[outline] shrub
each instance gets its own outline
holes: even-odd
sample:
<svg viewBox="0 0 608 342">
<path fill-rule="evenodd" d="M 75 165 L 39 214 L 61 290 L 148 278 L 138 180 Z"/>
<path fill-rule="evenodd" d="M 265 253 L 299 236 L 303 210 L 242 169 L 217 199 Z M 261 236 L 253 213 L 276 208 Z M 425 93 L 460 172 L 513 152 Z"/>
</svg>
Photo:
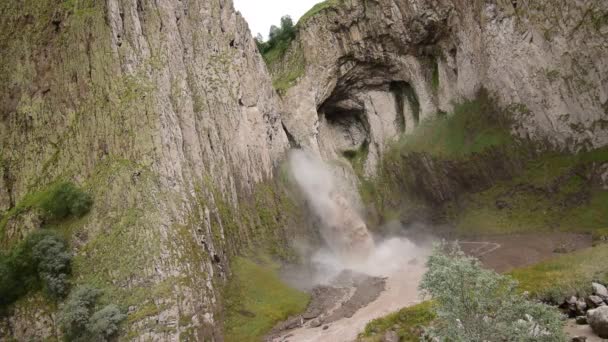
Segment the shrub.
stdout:
<svg viewBox="0 0 608 342">
<path fill-rule="evenodd" d="M 60 220 L 66 218 L 71 215 L 77 217 L 81 217 L 90 211 L 93 202 L 91 196 L 80 189 L 70 182 L 63 182 L 57 184 L 51 188 L 41 202 L 40 206 L 43 210 L 47 219 L 54 220 Z"/>
<path fill-rule="evenodd" d="M 87 328 L 89 332 L 100 340 L 105 340 L 117 333 L 119 328 L 119 324 L 126 318 L 126 315 L 122 314 L 117 306 L 113 304 L 111 304 L 96 312 L 91 316 L 87 325 Z"/>
<path fill-rule="evenodd" d="M 517 292 L 517 282 L 510 278 L 482 268 L 478 260 L 467 256 L 455 246 L 437 246 L 427 264 L 428 270 L 419 286 L 424 293 L 432 296 L 437 305 L 436 310 L 437 318 L 429 332 L 430 337 L 441 340 L 464 341 L 565 341 L 560 314 L 554 309 L 541 303 L 530 301 Z"/>
<path fill-rule="evenodd" d="M 66 244 L 62 239 L 54 235 L 46 235 L 39 240 L 33 247 L 32 252 L 33 259 L 37 266 L 38 274 L 42 282 L 43 287 L 45 291 L 50 297 L 57 298 L 64 298 L 69 289 L 69 285 L 68 278 L 71 271 L 70 262 L 71 264 L 71 256 L 68 251 Z"/>
<path fill-rule="evenodd" d="M 59 314 L 59 323 L 68 341 L 77 341 L 85 338 L 87 327 L 91 313 L 98 298 L 101 294 L 101 291 L 88 287 L 79 287 L 72 291 L 63 305 Z"/>
<path fill-rule="evenodd" d="M 81 286 L 72 291 L 66 301 L 63 305 L 59 314 L 59 323 L 68 341 L 106 341 L 118 332 L 120 322 L 126 318 L 126 315 L 122 314 L 116 305 L 111 304 L 95 312 L 94 309 L 97 301 L 101 294 L 101 291 L 87 286 Z"/>
<path fill-rule="evenodd" d="M 256 37 L 256 44 L 260 52 L 264 57 L 265 60 L 269 65 L 282 57 L 287 50 L 291 41 L 296 37 L 296 29 L 290 16 L 283 16 L 281 19 L 281 27 L 271 26 L 269 34 L 269 39 L 267 42 L 263 42 L 261 36 Z"/>
<path fill-rule="evenodd" d="M 43 288 L 46 294 L 55 299 L 64 297 L 69 287 L 68 278 L 70 274 L 70 268 L 71 256 L 68 252 L 68 246 L 62 238 L 51 231 L 43 230 L 29 235 L 26 239 L 15 247 L 7 254 L 0 254 L 0 308 L 4 308 L 32 290 Z"/>
</svg>

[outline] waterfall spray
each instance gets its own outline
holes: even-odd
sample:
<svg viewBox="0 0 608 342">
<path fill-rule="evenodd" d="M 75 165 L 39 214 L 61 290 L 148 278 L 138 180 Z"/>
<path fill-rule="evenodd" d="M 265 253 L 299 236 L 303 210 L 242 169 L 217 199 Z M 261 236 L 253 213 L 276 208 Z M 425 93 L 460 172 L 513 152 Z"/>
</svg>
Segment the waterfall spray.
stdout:
<svg viewBox="0 0 608 342">
<path fill-rule="evenodd" d="M 320 231 L 323 238 L 330 249 L 346 265 L 362 264 L 374 250 L 374 242 L 364 221 L 340 188 L 336 179 L 329 168 L 320 160 L 314 156 L 302 150 L 293 150 L 289 158 L 290 170 L 297 184 L 309 203 L 314 213 L 319 219 L 321 223 Z"/>
</svg>

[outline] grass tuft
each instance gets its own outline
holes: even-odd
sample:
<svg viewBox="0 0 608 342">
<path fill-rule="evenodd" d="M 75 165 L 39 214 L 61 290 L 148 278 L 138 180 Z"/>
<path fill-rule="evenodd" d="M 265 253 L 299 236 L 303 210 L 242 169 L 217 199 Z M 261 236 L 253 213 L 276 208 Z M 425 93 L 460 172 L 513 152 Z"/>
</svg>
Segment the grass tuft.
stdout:
<svg viewBox="0 0 608 342">
<path fill-rule="evenodd" d="M 435 314 L 432 306 L 432 302 L 427 301 L 413 306 L 404 308 L 398 311 L 381 318 L 375 319 L 368 323 L 365 328 L 364 332 L 360 334 L 359 339 L 364 342 L 374 342 L 383 341 L 384 333 L 389 330 L 393 330 L 399 335 L 399 341 L 419 341 L 423 328 L 428 326 L 435 318 Z"/>
</svg>

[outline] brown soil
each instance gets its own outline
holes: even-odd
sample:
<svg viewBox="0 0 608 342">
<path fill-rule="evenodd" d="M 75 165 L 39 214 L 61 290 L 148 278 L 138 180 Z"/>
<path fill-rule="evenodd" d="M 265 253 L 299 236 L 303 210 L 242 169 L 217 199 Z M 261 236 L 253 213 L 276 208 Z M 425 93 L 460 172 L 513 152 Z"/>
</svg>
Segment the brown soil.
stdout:
<svg viewBox="0 0 608 342">
<path fill-rule="evenodd" d="M 536 234 L 516 235 L 489 237 L 477 239 L 471 239 L 459 242 L 465 252 L 478 258 L 488 267 L 500 272 L 507 272 L 516 268 L 528 266 L 547 260 L 565 253 L 569 253 L 574 251 L 592 246 L 592 238 L 588 235 L 568 233 L 540 233 Z"/>
</svg>

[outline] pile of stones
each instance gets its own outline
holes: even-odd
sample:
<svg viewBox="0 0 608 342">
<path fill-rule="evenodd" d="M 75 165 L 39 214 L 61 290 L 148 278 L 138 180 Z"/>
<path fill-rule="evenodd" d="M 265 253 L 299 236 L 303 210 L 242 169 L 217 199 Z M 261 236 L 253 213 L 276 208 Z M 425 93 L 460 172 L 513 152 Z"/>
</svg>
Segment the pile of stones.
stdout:
<svg viewBox="0 0 608 342">
<path fill-rule="evenodd" d="M 608 290 L 605 285 L 598 283 L 592 283 L 593 294 L 586 297 L 577 298 L 576 295 L 566 299 L 559 307 L 565 314 L 572 318 L 576 318 L 576 323 L 582 325 L 589 324 L 595 334 L 602 338 L 608 339 Z"/>
</svg>

